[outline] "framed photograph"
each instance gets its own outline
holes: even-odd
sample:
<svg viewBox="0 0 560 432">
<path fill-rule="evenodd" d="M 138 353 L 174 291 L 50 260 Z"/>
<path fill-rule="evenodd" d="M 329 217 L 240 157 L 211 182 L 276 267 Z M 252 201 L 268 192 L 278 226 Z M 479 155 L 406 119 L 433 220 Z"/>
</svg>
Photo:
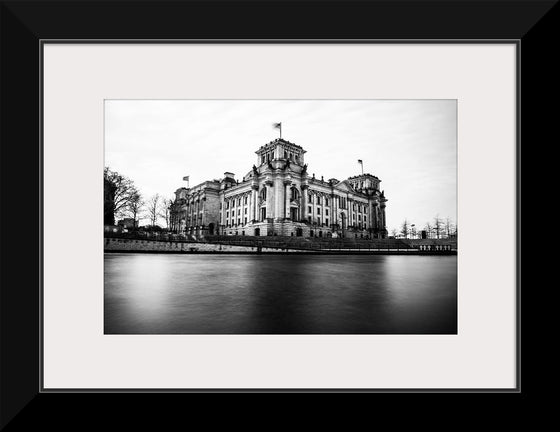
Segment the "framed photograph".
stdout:
<svg viewBox="0 0 560 432">
<path fill-rule="evenodd" d="M 311 19 L 322 3 L 272 4 L 261 8 L 233 3 L 220 5 L 231 19 L 217 22 L 211 7 L 187 2 L 146 5 L 134 11 L 139 20 L 121 20 L 131 9 L 127 3 L 39 4 L 3 3 L 3 90 L 4 172 L 25 182 L 15 190 L 3 182 L 3 197 L 21 203 L 21 190 L 32 191 L 21 220 L 3 226 L 3 247 L 11 246 L 3 274 L 11 279 L 2 295 L 2 391 L 15 396 L 2 399 L 2 424 L 30 422 L 29 415 L 16 415 L 29 401 L 46 393 L 148 392 L 521 392 L 521 182 L 521 91 L 530 86 L 525 102 L 533 107 L 551 75 L 534 49 L 554 31 L 553 2 L 500 2 L 459 2 L 447 5 L 351 3 L 328 2 L 323 22 L 350 22 L 354 25 L 321 27 Z M 15 263 L 24 255 L 37 271 L 34 276 Z M 533 141 L 552 123 L 534 129 L 527 123 Z M 161 24 L 150 28 L 140 24 L 147 18 Z M 292 16 L 290 31 L 277 24 Z M 477 17 L 477 28 L 468 25 L 468 17 Z M 91 24 L 103 17 L 103 30 Z M 180 25 L 187 14 L 193 26 Z"/>
</svg>

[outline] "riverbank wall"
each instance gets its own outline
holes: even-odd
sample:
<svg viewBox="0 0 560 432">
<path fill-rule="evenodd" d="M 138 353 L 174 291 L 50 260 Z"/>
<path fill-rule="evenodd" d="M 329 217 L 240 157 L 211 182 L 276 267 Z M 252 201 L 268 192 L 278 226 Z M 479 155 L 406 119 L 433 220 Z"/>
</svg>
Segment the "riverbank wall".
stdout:
<svg viewBox="0 0 560 432">
<path fill-rule="evenodd" d="M 456 251 L 425 251 L 414 249 L 397 249 L 381 248 L 375 249 L 355 248 L 347 248 L 343 249 L 337 248 L 330 249 L 326 248 L 321 250 L 288 248 L 259 246 L 248 246 L 214 243 L 154 240 L 138 239 L 104 238 L 104 252 L 113 253 L 123 252 L 144 253 L 176 253 L 180 254 L 197 253 L 281 253 L 328 254 L 393 254 L 406 255 L 456 255 Z"/>
<path fill-rule="evenodd" d="M 305 250 L 276 248 L 244 246 L 208 243 L 176 241 L 147 240 L 104 238 L 104 252 L 135 252 L 158 253 L 257 253 L 280 252 L 311 252 Z"/>
</svg>

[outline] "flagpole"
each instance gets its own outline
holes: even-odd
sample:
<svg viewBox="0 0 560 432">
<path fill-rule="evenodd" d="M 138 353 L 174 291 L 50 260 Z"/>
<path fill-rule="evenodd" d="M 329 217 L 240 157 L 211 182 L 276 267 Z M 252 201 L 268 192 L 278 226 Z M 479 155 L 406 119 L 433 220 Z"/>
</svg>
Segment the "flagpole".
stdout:
<svg viewBox="0 0 560 432">
<path fill-rule="evenodd" d="M 282 124 L 280 123 L 279 127 L 280 135 L 280 139 L 282 139 Z"/>
</svg>

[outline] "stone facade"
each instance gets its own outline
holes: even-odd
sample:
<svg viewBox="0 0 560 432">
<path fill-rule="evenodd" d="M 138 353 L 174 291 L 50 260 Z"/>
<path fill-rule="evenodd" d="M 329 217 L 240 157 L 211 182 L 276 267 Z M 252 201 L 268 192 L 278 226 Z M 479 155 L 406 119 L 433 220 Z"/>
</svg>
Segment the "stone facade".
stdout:
<svg viewBox="0 0 560 432">
<path fill-rule="evenodd" d="M 176 198 L 171 207 L 171 227 L 174 232 L 187 234 L 197 238 L 217 234 L 223 235 L 328 237 L 387 238 L 385 210 L 387 200 L 380 188 L 380 179 L 370 174 L 363 174 L 340 181 L 333 178 L 326 180 L 308 174 L 304 156 L 306 152 L 302 147 L 283 139 L 277 139 L 257 149 L 257 164 L 239 181 L 235 179 L 233 173 L 225 172 L 223 179 L 208 181 L 191 188 L 180 188 L 175 192 Z"/>
</svg>

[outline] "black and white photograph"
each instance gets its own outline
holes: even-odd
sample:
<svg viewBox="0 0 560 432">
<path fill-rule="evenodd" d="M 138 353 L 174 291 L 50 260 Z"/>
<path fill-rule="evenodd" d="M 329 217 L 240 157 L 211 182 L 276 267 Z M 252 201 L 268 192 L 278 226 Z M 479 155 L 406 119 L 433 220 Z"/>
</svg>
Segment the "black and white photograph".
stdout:
<svg viewBox="0 0 560 432">
<path fill-rule="evenodd" d="M 457 249 L 459 230 L 457 218 L 457 99 L 390 100 L 360 99 L 288 100 L 189 100 L 105 99 L 104 104 L 104 157 L 103 178 L 104 200 L 104 283 L 103 318 L 104 334 L 438 334 L 454 335 L 458 333 Z"/>
</svg>

